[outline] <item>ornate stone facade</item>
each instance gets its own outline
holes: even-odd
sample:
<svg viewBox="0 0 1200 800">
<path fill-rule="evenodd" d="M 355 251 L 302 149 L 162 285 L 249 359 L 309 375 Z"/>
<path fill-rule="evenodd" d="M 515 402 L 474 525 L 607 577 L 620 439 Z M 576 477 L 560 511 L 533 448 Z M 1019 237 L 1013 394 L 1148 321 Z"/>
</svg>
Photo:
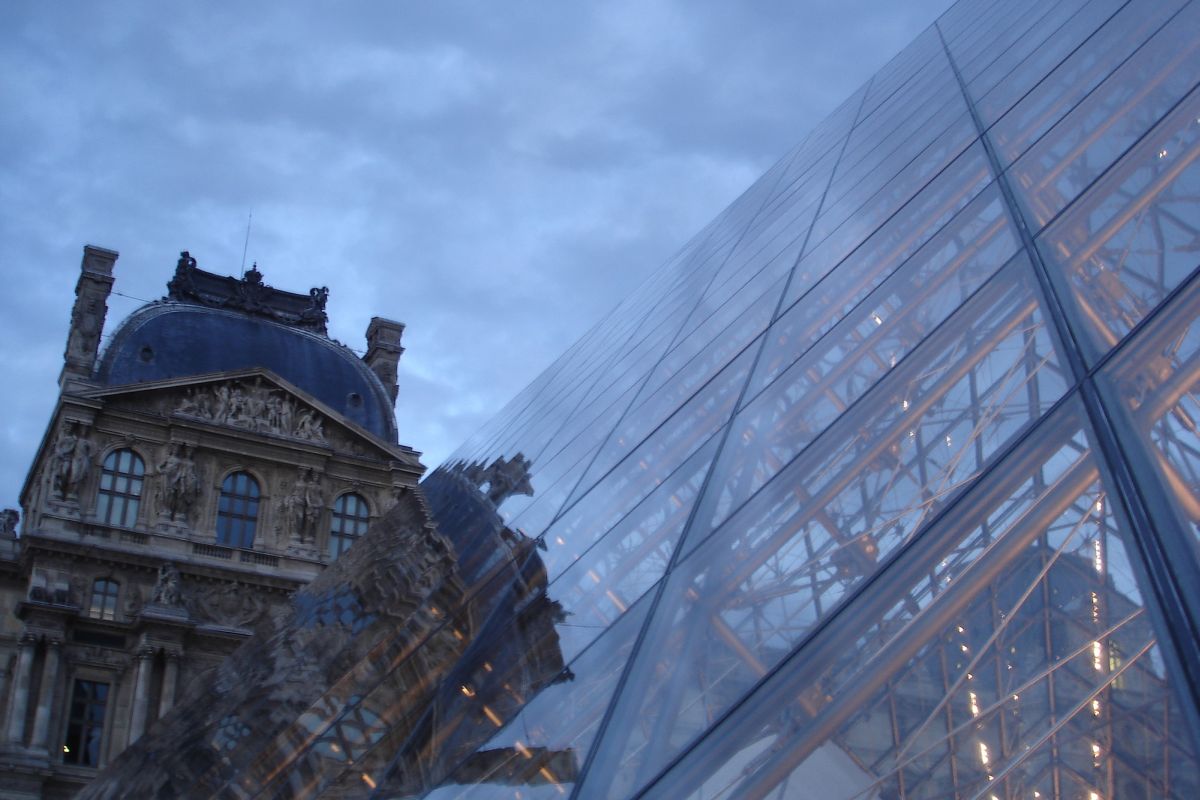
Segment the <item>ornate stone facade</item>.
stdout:
<svg viewBox="0 0 1200 800">
<path fill-rule="evenodd" d="M 21 494 L 22 513 L 5 509 L 0 521 L 0 720 L 0 797 L 70 797 L 174 705 L 186 686 L 215 668 L 258 628 L 285 611 L 295 593 L 323 571 L 344 543 L 333 549 L 335 513 L 351 496 L 359 513 L 353 535 L 383 515 L 422 475 L 417 453 L 395 442 L 391 405 L 395 360 L 367 363 L 324 335 L 327 288 L 296 295 L 269 288 L 256 268 L 240 280 L 206 273 L 185 253 L 177 266 L 167 299 L 138 310 L 119 329 L 101 362 L 97 352 L 116 252 L 85 247 L 66 351 L 61 396 Z M 258 363 L 246 363 L 229 341 L 211 339 L 211 331 L 235 325 L 259 326 L 264 340 L 280 344 Z M 208 333 L 181 346 L 142 323 L 166 312 Z M 322 369 L 288 371 L 291 364 L 323 364 Z M 387 351 L 398 358 L 398 334 Z"/>
</svg>

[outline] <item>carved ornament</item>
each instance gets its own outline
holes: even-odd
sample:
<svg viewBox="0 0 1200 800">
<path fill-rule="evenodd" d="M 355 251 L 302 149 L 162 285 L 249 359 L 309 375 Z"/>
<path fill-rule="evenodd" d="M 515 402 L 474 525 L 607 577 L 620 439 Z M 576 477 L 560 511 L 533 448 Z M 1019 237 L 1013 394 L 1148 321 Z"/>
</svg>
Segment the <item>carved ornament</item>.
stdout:
<svg viewBox="0 0 1200 800">
<path fill-rule="evenodd" d="M 323 415 L 298 403 L 285 392 L 265 386 L 257 381 L 252 384 L 235 381 L 189 389 L 173 411 L 177 415 L 245 429 L 323 444 L 327 442 L 324 430 Z"/>
</svg>

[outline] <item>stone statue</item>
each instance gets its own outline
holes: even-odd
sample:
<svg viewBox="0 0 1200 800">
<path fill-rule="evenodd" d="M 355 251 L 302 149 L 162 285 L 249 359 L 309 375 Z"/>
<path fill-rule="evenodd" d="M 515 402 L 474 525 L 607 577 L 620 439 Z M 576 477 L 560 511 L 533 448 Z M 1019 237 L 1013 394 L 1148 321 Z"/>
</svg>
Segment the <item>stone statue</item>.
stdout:
<svg viewBox="0 0 1200 800">
<path fill-rule="evenodd" d="M 325 495 L 319 479 L 311 469 L 306 484 L 304 498 L 304 523 L 303 528 L 306 533 L 305 540 L 309 544 L 315 541 L 317 528 L 325 508 Z"/>
<path fill-rule="evenodd" d="M 0 510 L 0 539 L 16 539 L 16 527 L 20 517 L 20 513 L 16 509 L 8 508 Z"/>
<path fill-rule="evenodd" d="M 300 313 L 299 318 L 301 323 L 323 327 L 328 319 L 326 311 L 326 306 L 330 290 L 324 286 L 319 288 L 313 287 L 309 293 L 310 305 Z"/>
<path fill-rule="evenodd" d="M 301 469 L 300 474 L 292 490 L 284 499 L 282 503 L 283 515 L 283 523 L 290 538 L 295 541 L 302 541 L 301 529 L 304 521 L 304 493 L 305 485 L 303 469 Z"/>
<path fill-rule="evenodd" d="M 171 447 L 166 457 L 158 466 L 160 477 L 159 493 L 160 509 L 168 513 L 172 522 L 178 516 L 185 516 L 199 492 L 199 482 L 192 454 L 192 449 L 182 444 L 176 444 Z"/>
<path fill-rule="evenodd" d="M 196 292 L 195 283 L 195 272 L 197 268 L 197 260 L 187 251 L 182 251 L 178 260 L 175 273 L 168 285 L 169 296 L 177 299 L 194 296 Z"/>
<path fill-rule="evenodd" d="M 56 493 L 63 498 L 76 495 L 80 486 L 91 472 L 93 445 L 86 437 L 79 423 L 72 422 L 65 424 L 55 447 L 52 466 L 53 485 Z"/>
<path fill-rule="evenodd" d="M 325 497 L 320 478 L 313 469 L 301 467 L 291 493 L 283 500 L 284 520 L 293 542 L 305 545 L 311 544 L 315 541 L 318 524 L 325 509 Z"/>
<path fill-rule="evenodd" d="M 153 590 L 152 599 L 152 604 L 173 607 L 182 606 L 182 596 L 180 584 L 180 577 L 178 571 L 172 563 L 167 562 L 160 567 L 156 583 Z"/>
</svg>

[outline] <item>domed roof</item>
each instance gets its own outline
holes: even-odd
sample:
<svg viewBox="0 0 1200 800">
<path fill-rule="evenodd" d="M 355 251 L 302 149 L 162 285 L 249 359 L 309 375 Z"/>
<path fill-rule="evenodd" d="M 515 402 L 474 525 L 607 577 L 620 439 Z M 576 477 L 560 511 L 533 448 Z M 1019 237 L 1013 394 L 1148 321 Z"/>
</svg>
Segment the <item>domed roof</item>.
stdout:
<svg viewBox="0 0 1200 800">
<path fill-rule="evenodd" d="M 95 378 L 103 386 L 114 386 L 260 367 L 266 368 L 305 391 L 359 425 L 388 442 L 397 442 L 392 403 L 380 379 L 348 348 L 320 334 L 242 313 L 175 301 L 162 301 L 139 308 L 119 326 L 100 361 Z"/>
</svg>

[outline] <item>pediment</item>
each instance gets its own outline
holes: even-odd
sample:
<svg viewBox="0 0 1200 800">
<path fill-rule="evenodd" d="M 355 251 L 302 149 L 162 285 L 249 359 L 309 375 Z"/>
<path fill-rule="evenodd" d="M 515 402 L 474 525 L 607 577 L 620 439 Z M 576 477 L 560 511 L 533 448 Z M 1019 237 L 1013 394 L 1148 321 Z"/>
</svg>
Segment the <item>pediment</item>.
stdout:
<svg viewBox="0 0 1200 800">
<path fill-rule="evenodd" d="M 88 393 L 89 397 L 103 401 L 107 408 L 128 410 L 204 426 L 213 426 L 246 434 L 332 448 L 336 451 L 374 458 L 387 458 L 417 463 L 417 454 L 409 449 L 385 442 L 328 406 L 269 370 L 254 369 L 113 387 Z"/>
</svg>

